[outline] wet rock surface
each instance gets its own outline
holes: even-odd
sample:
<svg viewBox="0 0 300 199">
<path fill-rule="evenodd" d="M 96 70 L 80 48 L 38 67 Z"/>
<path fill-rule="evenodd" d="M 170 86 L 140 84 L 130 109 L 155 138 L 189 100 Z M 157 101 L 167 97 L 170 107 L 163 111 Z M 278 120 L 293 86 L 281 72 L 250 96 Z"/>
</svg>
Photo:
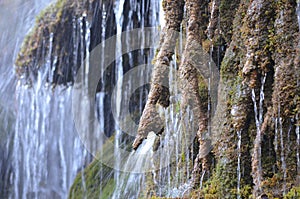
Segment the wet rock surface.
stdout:
<svg viewBox="0 0 300 199">
<path fill-rule="evenodd" d="M 300 72 L 299 27 L 296 9 L 298 3 L 294 0 L 242 0 L 230 1 L 226 0 L 214 1 L 196 0 L 176 1 L 164 0 L 163 5 L 165 12 L 166 24 L 155 63 L 149 95 L 139 123 L 139 128 L 133 146 L 134 150 L 138 148 L 151 130 L 163 137 L 164 123 L 158 112 L 158 107 L 169 108 L 172 94 L 168 88 L 169 67 L 177 47 L 178 35 L 169 32 L 183 30 L 187 37 L 183 41 L 185 48 L 182 59 L 174 60 L 181 63 L 178 71 L 181 83 L 181 97 L 178 111 L 181 117 L 185 117 L 187 107 L 192 109 L 194 116 L 193 121 L 198 125 L 194 128 L 197 135 L 195 142 L 196 155 L 190 156 L 191 165 L 188 170 L 194 173 L 193 177 L 195 182 L 190 198 L 281 198 L 285 195 L 291 198 L 300 193 L 298 189 L 300 169 L 299 158 L 299 117 L 300 112 L 299 83 Z M 28 82 L 43 65 L 43 57 L 50 55 L 54 69 L 54 83 L 59 83 L 72 81 L 72 75 L 78 66 L 76 61 L 85 56 L 77 54 L 76 59 L 70 52 L 75 50 L 65 40 L 65 35 L 70 35 L 70 29 L 74 28 L 72 21 L 79 19 L 83 25 L 91 21 L 88 17 L 98 3 L 83 1 L 78 4 L 63 2 L 48 10 L 37 21 L 38 25 L 27 38 L 16 62 L 18 74 L 28 76 Z M 206 66 L 208 62 L 201 62 L 201 59 L 193 59 L 199 54 L 198 50 L 193 51 L 192 41 L 197 41 L 212 57 L 220 71 L 220 80 L 218 79 L 218 91 L 214 114 L 208 113 L 208 94 L 207 79 L 211 76 L 207 66 L 198 71 L 193 65 L 197 64 Z M 95 43 L 100 42 L 96 28 L 91 33 Z M 204 136 L 208 131 L 208 122 L 212 120 L 210 140 Z M 151 181 L 148 192 L 155 194 L 157 190 Z M 211 151 L 208 158 L 201 156 L 203 150 Z M 38 51 L 42 45 L 47 46 L 45 52 Z M 94 28 L 98 19 L 90 22 Z M 77 46 L 86 45 L 85 42 L 77 42 Z M 203 170 L 210 174 L 202 178 Z M 130 1 L 126 1 L 125 7 L 130 7 Z M 159 148 L 161 143 L 157 141 L 155 149 Z M 114 34 L 116 29 L 112 28 L 109 34 Z M 188 107 L 190 101 L 194 102 L 193 107 Z M 50 48 L 50 40 L 52 42 L 51 53 Z M 138 28 L 139 23 L 133 23 Z M 77 38 L 71 36 L 71 41 Z M 70 62 L 75 64 L 70 68 Z M 124 14 L 129 18 L 130 13 Z M 115 18 L 110 17 L 111 23 Z M 185 160 L 185 155 L 180 158 Z M 173 165 L 173 169 L 179 166 Z M 72 194 L 76 194 L 76 188 Z M 184 16 L 184 5 L 186 12 Z"/>
</svg>

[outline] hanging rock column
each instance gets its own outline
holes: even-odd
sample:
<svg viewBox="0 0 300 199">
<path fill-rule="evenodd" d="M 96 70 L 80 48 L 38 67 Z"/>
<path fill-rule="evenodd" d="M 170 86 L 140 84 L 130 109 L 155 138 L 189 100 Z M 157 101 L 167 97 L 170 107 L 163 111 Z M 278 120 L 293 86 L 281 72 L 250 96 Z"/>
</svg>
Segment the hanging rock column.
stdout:
<svg viewBox="0 0 300 199">
<path fill-rule="evenodd" d="M 165 26 L 161 38 L 159 51 L 155 59 L 155 63 L 151 82 L 151 86 L 147 102 L 140 121 L 138 130 L 136 138 L 133 144 L 133 149 L 137 149 L 138 147 L 147 136 L 149 132 L 153 131 L 157 134 L 161 134 L 164 130 L 163 123 L 157 111 L 157 103 L 163 107 L 168 107 L 170 102 L 169 101 L 170 94 L 169 91 L 168 86 L 169 63 L 172 58 L 176 44 L 177 39 L 179 34 L 178 34 L 183 17 L 183 13 L 184 1 L 182 0 L 175 1 L 169 0 L 164 0 L 163 3 L 165 14 L 166 25 Z"/>
<path fill-rule="evenodd" d="M 207 156 L 211 149 L 211 145 L 210 140 L 205 137 L 208 131 L 207 126 L 208 122 L 207 107 L 208 100 L 207 97 L 208 79 L 210 76 L 210 70 L 208 67 L 209 56 L 205 56 L 206 52 L 204 52 L 201 45 L 206 36 L 202 30 L 208 22 L 207 18 L 203 16 L 208 2 L 204 0 L 186 0 L 186 8 L 188 17 L 187 34 L 187 39 L 183 55 L 179 69 L 181 90 L 182 94 L 181 101 L 182 120 L 187 117 L 187 114 L 192 114 L 193 118 L 194 128 L 190 129 L 184 122 L 182 123 L 183 129 L 183 133 L 190 134 L 197 131 L 196 137 L 200 146 L 193 170 L 193 183 L 197 185 L 200 181 L 201 173 L 209 172 L 210 162 Z M 204 84 L 203 89 L 206 90 L 202 92 L 207 102 L 203 102 L 200 97 L 199 84 Z M 191 135 L 186 136 L 191 138 Z"/>
</svg>

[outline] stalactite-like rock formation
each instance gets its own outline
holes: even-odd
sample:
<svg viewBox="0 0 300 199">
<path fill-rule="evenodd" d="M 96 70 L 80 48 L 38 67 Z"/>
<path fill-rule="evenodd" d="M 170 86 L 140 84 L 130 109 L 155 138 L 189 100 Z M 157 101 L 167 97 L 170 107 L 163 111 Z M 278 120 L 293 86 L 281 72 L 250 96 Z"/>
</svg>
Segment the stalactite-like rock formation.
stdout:
<svg viewBox="0 0 300 199">
<path fill-rule="evenodd" d="M 147 102 L 144 109 L 142 116 L 140 120 L 139 126 L 136 138 L 133 144 L 133 148 L 136 149 L 142 142 L 147 136 L 150 131 L 153 131 L 157 134 L 161 134 L 163 130 L 163 123 L 157 111 L 156 105 L 159 104 L 163 107 L 168 107 L 170 102 L 169 101 L 170 93 L 169 95 L 168 83 L 169 63 L 174 53 L 177 37 L 178 39 L 178 34 L 183 17 L 183 10 L 184 4 L 183 0 L 176 1 L 166 0 L 163 5 L 166 15 L 165 13 L 166 24 L 164 28 L 160 43 L 160 49 L 155 59 L 155 63 L 153 71 L 151 86 Z"/>
<path fill-rule="evenodd" d="M 202 49 L 201 43 L 205 34 L 201 34 L 201 25 L 205 23 L 205 19 L 203 16 L 203 10 L 200 6 L 205 7 L 205 1 L 197 0 L 188 0 L 186 3 L 187 14 L 189 17 L 187 29 L 187 40 L 181 64 L 179 67 L 180 79 L 182 94 L 181 103 L 182 119 L 187 117 L 187 111 L 194 115 L 194 123 L 196 128 L 194 129 L 189 128 L 183 123 L 184 132 L 188 133 L 197 132 L 197 138 L 200 145 L 197 159 L 195 161 L 193 181 L 197 184 L 200 182 L 200 178 L 201 172 L 205 173 L 205 172 L 209 173 L 210 163 L 206 156 L 210 152 L 211 148 L 210 140 L 204 136 L 208 133 L 207 120 L 207 107 L 203 106 L 201 103 L 208 104 L 200 100 L 199 78 L 202 84 L 206 84 L 207 80 L 207 74 L 210 75 L 205 65 L 207 60 L 195 59 L 195 57 L 201 57 Z M 202 160 L 202 166 L 200 165 Z M 203 73 L 201 77 L 201 72 Z"/>
</svg>

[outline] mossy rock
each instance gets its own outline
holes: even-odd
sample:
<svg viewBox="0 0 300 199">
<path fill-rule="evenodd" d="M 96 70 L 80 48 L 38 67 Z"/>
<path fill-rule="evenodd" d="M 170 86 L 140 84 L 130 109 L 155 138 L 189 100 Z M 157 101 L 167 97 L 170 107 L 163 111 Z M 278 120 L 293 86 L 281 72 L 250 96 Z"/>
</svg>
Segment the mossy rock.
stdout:
<svg viewBox="0 0 300 199">
<path fill-rule="evenodd" d="M 16 60 L 15 64 L 16 66 L 16 71 L 19 76 L 25 76 L 28 82 L 32 81 L 36 76 L 39 70 L 42 68 L 49 71 L 53 70 L 53 77 L 49 77 L 48 81 L 55 83 L 66 83 L 72 81 L 74 73 L 80 65 L 81 55 L 80 50 L 86 45 L 85 41 L 81 42 L 80 37 L 86 35 L 84 27 L 87 26 L 87 17 L 90 13 L 91 5 L 94 1 L 78 0 L 59 0 L 49 6 L 36 17 L 35 25 L 29 34 L 25 38 Z"/>
<path fill-rule="evenodd" d="M 79 173 L 75 179 L 69 193 L 69 199 L 95 198 L 108 199 L 109 199 L 113 192 L 115 187 L 115 183 L 113 177 L 113 171 L 112 169 L 105 166 L 98 160 L 94 160 L 83 172 L 84 173 L 79 172 Z M 85 183 L 85 186 L 82 185 Z"/>
<path fill-rule="evenodd" d="M 100 159 L 99 160 L 100 155 L 97 155 L 93 161 L 82 171 L 79 171 L 70 189 L 69 194 L 69 199 L 95 198 L 105 199 L 109 199 L 115 188 L 114 175 L 114 169 L 111 168 L 102 163 Z M 103 153 L 111 153 L 110 146 L 112 145 L 108 144 L 114 140 L 114 136 L 111 136 L 105 143 L 103 146 Z"/>
<path fill-rule="evenodd" d="M 300 187 L 294 187 L 291 189 L 290 190 L 284 197 L 284 199 L 293 199 L 300 198 Z"/>
</svg>

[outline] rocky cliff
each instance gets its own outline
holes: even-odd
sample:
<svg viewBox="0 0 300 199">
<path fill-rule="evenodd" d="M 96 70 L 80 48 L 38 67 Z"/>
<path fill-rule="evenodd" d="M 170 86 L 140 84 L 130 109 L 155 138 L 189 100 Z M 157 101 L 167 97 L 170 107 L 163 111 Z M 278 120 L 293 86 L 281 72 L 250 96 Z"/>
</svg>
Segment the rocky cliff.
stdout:
<svg viewBox="0 0 300 199">
<path fill-rule="evenodd" d="M 188 167 L 191 173 L 192 187 L 187 198 L 295 198 L 300 197 L 300 134 L 299 130 L 300 122 L 300 78 L 300 39 L 296 0 L 233 0 L 191 0 L 179 1 L 163 0 L 166 21 L 165 32 L 172 30 L 185 32 L 183 56 L 174 61 L 179 63 L 178 76 L 182 86 L 178 89 L 182 94 L 179 107 L 183 118 L 187 108 L 187 102 L 192 99 L 195 103 L 193 108 L 197 134 L 195 141 L 196 154 L 189 157 L 192 166 Z M 54 71 L 53 84 L 72 82 L 84 54 L 79 49 L 88 44 L 80 38 L 82 27 L 90 24 L 90 50 L 101 42 L 102 11 L 105 6 L 107 12 L 106 33 L 104 39 L 116 33 L 113 3 L 106 1 L 60 1 L 47 9 L 37 20 L 36 26 L 25 41 L 16 62 L 18 74 L 27 76 L 26 81 L 32 82 L 36 73 L 45 63 L 45 57 L 49 56 L 51 61 L 48 70 Z M 158 134 L 164 134 L 163 123 L 159 123 L 159 128 L 151 126 L 152 118 L 159 118 L 157 111 L 157 104 L 166 109 L 170 104 L 170 91 L 160 86 L 161 76 L 168 75 L 168 67 L 174 57 L 172 53 L 164 51 L 165 47 L 177 49 L 178 43 L 170 43 L 168 35 L 161 42 L 155 59 L 153 80 L 147 102 L 141 118 L 137 137 L 134 143 L 135 150 L 152 130 Z M 101 198 L 110 198 L 109 187 L 114 187 L 112 172 L 96 161 L 82 174 L 78 175 L 70 192 L 70 198 L 81 198 L 82 194 L 95 197 L 105 193 Z M 206 80 L 213 77 L 206 76 L 206 72 L 197 71 L 195 65 L 202 65 L 192 60 L 197 52 L 190 44 L 196 40 L 211 57 L 220 72 L 219 78 L 214 79 L 217 86 L 217 100 L 213 102 L 209 100 L 214 93 L 208 93 L 210 86 Z M 146 23 L 140 24 L 131 12 L 125 13 L 130 8 L 132 1 L 127 1 L 124 5 L 124 24 L 134 21 L 133 28 L 152 24 Z M 158 195 L 152 177 L 148 175 L 148 185 L 144 195 L 151 197 Z M 99 181 L 100 170 L 104 170 L 105 184 Z M 82 175 L 87 181 L 87 186 L 82 189 Z M 206 132 L 214 134 L 208 139 L 203 138 Z M 112 82 L 113 76 L 108 76 L 106 80 Z M 95 191 L 95 187 L 103 188 L 101 192 Z M 208 104 L 213 105 L 213 109 L 208 109 Z M 107 123 L 112 132 L 111 123 Z M 181 165 L 174 165 L 173 170 Z M 177 41 L 177 37 L 171 37 Z M 125 55 L 124 60 L 129 59 Z"/>
</svg>

